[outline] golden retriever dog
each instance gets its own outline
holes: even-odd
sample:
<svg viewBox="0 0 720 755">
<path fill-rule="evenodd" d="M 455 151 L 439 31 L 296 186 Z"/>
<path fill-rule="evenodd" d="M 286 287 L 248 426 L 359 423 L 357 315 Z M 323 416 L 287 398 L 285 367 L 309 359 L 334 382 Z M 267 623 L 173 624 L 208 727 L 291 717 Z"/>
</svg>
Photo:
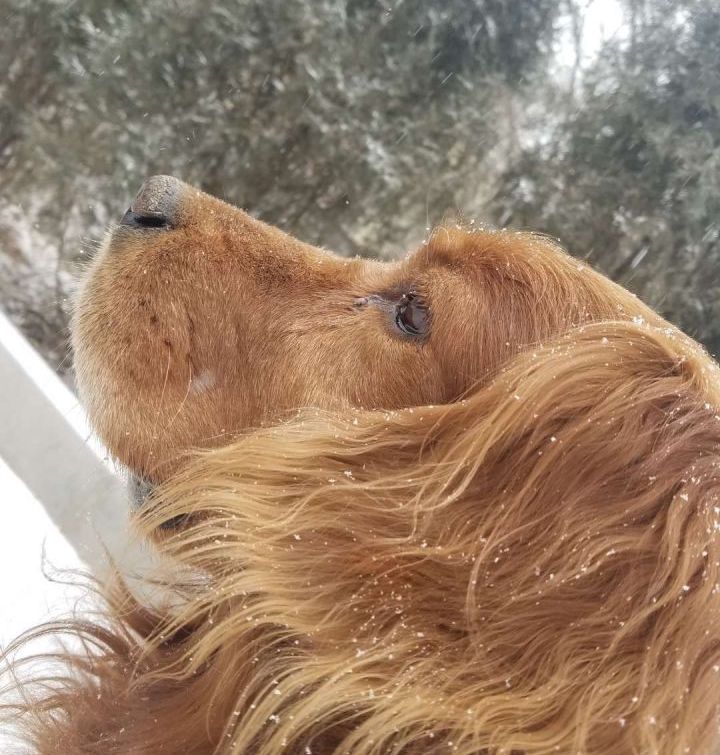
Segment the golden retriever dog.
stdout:
<svg viewBox="0 0 720 755">
<path fill-rule="evenodd" d="M 8 711 L 24 726 L 28 747 L 42 755 L 389 755 L 716 754 L 720 697 L 720 374 L 704 350 L 630 294 L 538 234 L 442 227 L 400 262 L 346 259 L 306 244 L 170 177 L 149 178 L 93 263 L 78 299 L 73 334 L 79 392 L 100 438 L 137 481 L 139 530 L 175 565 L 180 599 L 169 609 L 147 607 L 119 584 L 107 592 L 107 616 L 94 623 L 71 622 L 39 631 L 67 632 L 74 640 L 58 659 L 64 670 L 45 675 L 33 659 L 15 668 L 23 703 Z"/>
</svg>

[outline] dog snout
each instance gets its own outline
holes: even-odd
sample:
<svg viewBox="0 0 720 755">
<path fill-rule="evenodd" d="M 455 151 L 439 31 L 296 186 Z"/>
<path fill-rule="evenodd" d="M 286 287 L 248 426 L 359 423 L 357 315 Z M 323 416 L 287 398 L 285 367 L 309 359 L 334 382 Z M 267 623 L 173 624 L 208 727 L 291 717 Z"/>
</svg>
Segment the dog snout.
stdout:
<svg viewBox="0 0 720 755">
<path fill-rule="evenodd" d="M 130 207 L 123 216 L 120 222 L 122 226 L 140 229 L 159 229 L 175 227 L 178 223 L 179 217 L 179 210 L 184 184 L 174 177 L 163 175 L 157 175 L 149 178 L 144 182 Z"/>
</svg>

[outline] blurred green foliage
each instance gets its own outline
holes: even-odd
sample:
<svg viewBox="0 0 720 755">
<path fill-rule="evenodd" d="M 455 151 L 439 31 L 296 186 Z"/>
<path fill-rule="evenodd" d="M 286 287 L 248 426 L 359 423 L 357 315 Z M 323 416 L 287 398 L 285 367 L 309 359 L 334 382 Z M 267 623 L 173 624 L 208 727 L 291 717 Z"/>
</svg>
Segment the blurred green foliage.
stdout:
<svg viewBox="0 0 720 755">
<path fill-rule="evenodd" d="M 555 124 L 545 144 L 526 148 L 502 174 L 493 204 L 494 213 L 508 224 L 537 227 L 560 238 L 573 252 L 586 257 L 701 340 L 717 355 L 720 349 L 720 6 L 710 2 L 666 2 L 628 3 L 631 34 L 628 40 L 608 42 L 586 75 L 580 96 Z"/>
<path fill-rule="evenodd" d="M 608 41 L 587 66 L 559 76 L 555 54 L 581 22 L 587 0 L 409 0 L 384 5 L 373 0 L 220 0 L 213 2 L 158 0 L 0 0 L 0 294 L 3 303 L 52 362 L 62 358 L 70 292 L 82 261 L 107 223 L 120 215 L 146 175 L 169 172 L 210 191 L 303 238 L 346 254 L 397 255 L 416 242 L 449 210 L 487 221 L 546 231 L 636 291 L 716 351 L 720 348 L 718 214 L 720 171 L 720 9 L 709 1 L 625 0 L 625 33 Z"/>
</svg>

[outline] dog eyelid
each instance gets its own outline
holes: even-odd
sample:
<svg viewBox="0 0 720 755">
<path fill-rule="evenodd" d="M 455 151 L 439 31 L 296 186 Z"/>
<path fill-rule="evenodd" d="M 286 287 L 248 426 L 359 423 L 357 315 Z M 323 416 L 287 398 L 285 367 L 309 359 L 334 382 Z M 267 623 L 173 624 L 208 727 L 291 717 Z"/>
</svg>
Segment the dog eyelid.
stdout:
<svg viewBox="0 0 720 755">
<path fill-rule="evenodd" d="M 427 334 L 430 322 L 430 317 L 428 308 L 423 298 L 415 292 L 404 293 L 395 308 L 395 324 L 399 331 L 405 335 L 415 337 L 423 336 Z"/>
</svg>

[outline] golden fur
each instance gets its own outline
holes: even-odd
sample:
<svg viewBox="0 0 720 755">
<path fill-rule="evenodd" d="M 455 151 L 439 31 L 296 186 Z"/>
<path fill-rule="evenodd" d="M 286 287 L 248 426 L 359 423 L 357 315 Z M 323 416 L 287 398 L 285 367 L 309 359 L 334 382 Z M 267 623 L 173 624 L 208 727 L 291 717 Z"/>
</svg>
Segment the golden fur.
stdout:
<svg viewBox="0 0 720 755">
<path fill-rule="evenodd" d="M 74 335 L 80 389 L 97 431 L 120 461 L 159 485 L 139 517 L 139 529 L 191 579 L 174 587 L 184 596 L 179 609 L 155 614 L 116 584 L 103 621 L 40 630 L 69 633 L 84 649 L 61 656 L 64 672 L 44 681 L 32 661 L 16 668 L 25 698 L 17 713 L 36 752 L 42 755 L 277 755 L 548 754 L 625 755 L 717 752 L 720 696 L 720 418 L 720 379 L 716 366 L 700 347 L 620 288 L 537 235 L 441 228 L 412 256 L 396 264 L 342 259 L 307 246 L 187 187 L 181 226 L 167 233 L 115 232 L 94 265 L 78 304 Z M 431 334 L 423 343 L 393 334 L 383 303 L 407 288 L 421 290 L 432 314 Z"/>
</svg>

